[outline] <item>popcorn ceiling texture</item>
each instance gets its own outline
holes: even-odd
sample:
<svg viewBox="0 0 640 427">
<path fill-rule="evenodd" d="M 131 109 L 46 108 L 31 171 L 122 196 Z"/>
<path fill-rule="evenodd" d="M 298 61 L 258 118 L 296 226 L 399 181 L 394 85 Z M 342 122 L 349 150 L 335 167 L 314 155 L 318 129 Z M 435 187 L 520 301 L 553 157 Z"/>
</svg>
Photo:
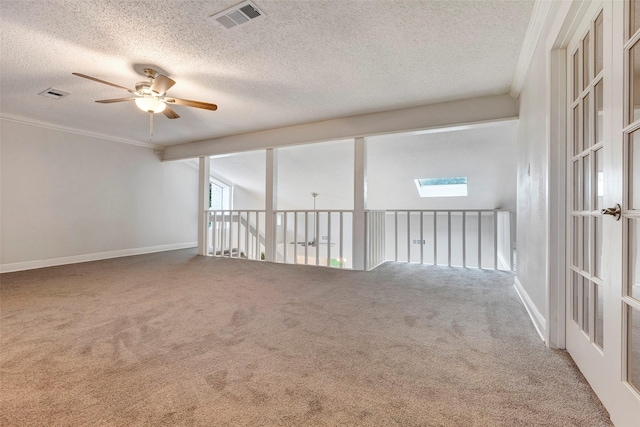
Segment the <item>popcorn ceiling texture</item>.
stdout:
<svg viewBox="0 0 640 427">
<path fill-rule="evenodd" d="M 341 0 L 321 1 L 256 0 L 256 5 L 264 11 L 265 18 L 227 31 L 208 16 L 234 5 L 237 1 L 193 1 L 171 0 L 156 1 L 72 0 L 2 0 L 0 7 L 2 113 L 122 138 L 144 141 L 148 138 L 148 118 L 132 104 L 99 105 L 94 100 L 127 96 L 124 91 L 70 75 L 76 71 L 131 88 L 141 79 L 141 65 L 153 65 L 177 81 L 169 95 L 219 104 L 217 113 L 175 106 L 182 119 L 171 121 L 157 115 L 154 142 L 172 144 L 371 112 L 375 112 L 484 95 L 508 93 L 533 6 L 533 0 L 439 1 L 399 0 L 345 1 Z M 71 96 L 57 102 L 35 95 L 51 86 L 72 92 Z"/>
</svg>

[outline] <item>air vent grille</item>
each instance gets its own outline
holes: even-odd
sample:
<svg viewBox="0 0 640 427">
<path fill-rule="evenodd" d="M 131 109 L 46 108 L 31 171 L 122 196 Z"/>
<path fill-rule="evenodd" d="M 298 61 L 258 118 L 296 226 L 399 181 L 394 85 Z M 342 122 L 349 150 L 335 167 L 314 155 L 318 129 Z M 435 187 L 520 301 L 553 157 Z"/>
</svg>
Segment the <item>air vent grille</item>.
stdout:
<svg viewBox="0 0 640 427">
<path fill-rule="evenodd" d="M 214 19 L 223 26 L 228 29 L 241 25 L 261 17 L 264 16 L 263 12 L 258 9 L 251 1 L 245 1 L 244 2 L 211 16 Z"/>
<path fill-rule="evenodd" d="M 70 95 L 70 92 L 65 91 L 51 87 L 39 93 L 38 95 L 48 98 L 53 99 L 60 99 L 69 95 Z"/>
<path fill-rule="evenodd" d="M 261 16 L 261 13 L 253 6 L 251 5 L 247 5 L 240 8 L 240 11 L 245 14 L 245 15 L 251 19 L 257 18 L 257 17 Z"/>
</svg>

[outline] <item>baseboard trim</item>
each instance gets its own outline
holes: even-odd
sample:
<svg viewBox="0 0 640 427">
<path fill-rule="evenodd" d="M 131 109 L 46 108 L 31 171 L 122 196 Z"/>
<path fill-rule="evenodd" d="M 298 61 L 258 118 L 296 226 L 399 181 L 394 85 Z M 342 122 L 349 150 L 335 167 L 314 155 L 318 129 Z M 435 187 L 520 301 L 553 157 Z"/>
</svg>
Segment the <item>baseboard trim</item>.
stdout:
<svg viewBox="0 0 640 427">
<path fill-rule="evenodd" d="M 543 342 L 545 342 L 546 330 L 546 321 L 544 317 L 537 308 L 526 291 L 516 276 L 514 279 L 514 287 L 526 310 L 530 317 L 535 328 Z"/>
<path fill-rule="evenodd" d="M 498 255 L 498 270 L 509 271 L 511 271 L 511 266 L 510 266 L 508 261 L 504 259 L 504 258 L 500 252 Z"/>
<path fill-rule="evenodd" d="M 0 273 L 4 273 L 22 271 L 55 266 L 71 264 L 101 260 L 135 255 L 139 255 L 172 250 L 183 249 L 197 247 L 197 242 L 186 242 L 182 243 L 127 249 L 95 253 L 73 256 L 23 262 L 6 264 L 0 264 Z"/>
</svg>

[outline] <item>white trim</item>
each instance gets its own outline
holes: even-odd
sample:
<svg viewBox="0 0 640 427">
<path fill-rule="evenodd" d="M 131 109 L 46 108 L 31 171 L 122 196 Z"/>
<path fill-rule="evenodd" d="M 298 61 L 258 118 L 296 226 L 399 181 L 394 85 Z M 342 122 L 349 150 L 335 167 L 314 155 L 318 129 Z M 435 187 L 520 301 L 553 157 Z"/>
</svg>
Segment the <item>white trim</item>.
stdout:
<svg viewBox="0 0 640 427">
<path fill-rule="evenodd" d="M 181 249 L 197 247 L 197 242 L 186 242 L 184 243 L 170 244 L 155 246 L 119 250 L 72 256 L 42 260 L 5 264 L 0 264 L 0 273 L 7 273 L 48 267 L 86 262 L 137 255 Z"/>
<path fill-rule="evenodd" d="M 535 328 L 543 342 L 545 341 L 546 331 L 546 322 L 543 316 L 535 305 L 517 277 L 514 277 L 514 288 L 516 291 L 529 315 Z"/>
<path fill-rule="evenodd" d="M 4 114 L 0 114 L 0 119 L 12 122 L 23 124 L 74 134 L 96 138 L 116 142 L 164 151 L 166 147 L 161 145 L 147 143 L 121 138 L 114 137 L 106 135 L 77 129 L 58 125 L 47 122 L 44 122 L 22 117 Z"/>
<path fill-rule="evenodd" d="M 518 98 L 522 89 L 530 64 L 542 34 L 542 31 L 549 15 L 553 2 L 546 0 L 536 0 L 534 4 L 531 18 L 524 40 L 516 68 L 514 79 L 509 93 L 513 98 Z"/>
<path fill-rule="evenodd" d="M 512 271 L 512 268 L 508 260 L 507 259 L 506 261 L 501 252 L 498 255 L 498 270 L 508 271 Z"/>
<path fill-rule="evenodd" d="M 204 140 L 181 144 L 167 146 L 164 153 L 163 161 L 180 160 L 204 156 L 215 156 L 246 151 L 348 139 L 371 136 L 465 125 L 474 125 L 518 118 L 517 101 L 507 94 L 458 100 L 388 111 L 351 116 L 321 121 Z"/>
</svg>

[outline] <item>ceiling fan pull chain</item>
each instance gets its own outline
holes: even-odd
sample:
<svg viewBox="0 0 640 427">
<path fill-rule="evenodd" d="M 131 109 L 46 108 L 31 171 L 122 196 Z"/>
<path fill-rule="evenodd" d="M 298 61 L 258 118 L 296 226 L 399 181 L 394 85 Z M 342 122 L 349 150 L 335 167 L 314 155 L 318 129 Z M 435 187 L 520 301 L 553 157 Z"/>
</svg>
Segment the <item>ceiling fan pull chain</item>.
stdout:
<svg viewBox="0 0 640 427">
<path fill-rule="evenodd" d="M 153 129 L 153 113 L 149 113 L 150 119 L 150 128 L 149 137 L 149 141 L 150 145 L 152 143 Z"/>
</svg>

